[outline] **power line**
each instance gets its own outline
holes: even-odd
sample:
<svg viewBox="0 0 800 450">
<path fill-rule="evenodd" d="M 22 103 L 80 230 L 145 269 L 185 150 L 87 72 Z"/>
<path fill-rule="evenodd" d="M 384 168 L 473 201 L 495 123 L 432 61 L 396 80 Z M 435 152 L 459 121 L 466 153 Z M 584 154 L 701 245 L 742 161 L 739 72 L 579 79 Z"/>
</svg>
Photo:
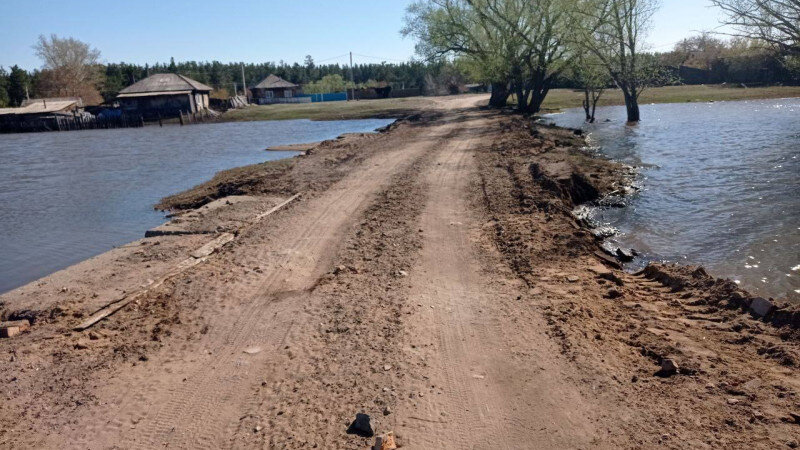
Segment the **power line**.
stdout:
<svg viewBox="0 0 800 450">
<path fill-rule="evenodd" d="M 324 62 L 333 60 L 347 57 L 348 56 L 347 52 L 346 54 L 339 55 L 334 57 L 323 59 L 324 60 L 315 61 L 315 63 L 322 63 Z"/>
<path fill-rule="evenodd" d="M 404 63 L 408 61 L 396 59 L 383 57 L 379 57 L 361 54 L 355 53 L 353 53 L 354 55 L 366 58 L 368 58 L 385 61 L 390 61 Z"/>
</svg>

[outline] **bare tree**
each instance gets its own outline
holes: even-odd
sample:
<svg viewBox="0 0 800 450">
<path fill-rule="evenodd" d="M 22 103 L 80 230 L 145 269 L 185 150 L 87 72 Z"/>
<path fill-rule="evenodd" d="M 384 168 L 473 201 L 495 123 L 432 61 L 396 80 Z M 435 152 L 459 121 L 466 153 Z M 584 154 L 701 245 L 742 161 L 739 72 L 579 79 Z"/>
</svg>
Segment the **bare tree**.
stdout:
<svg viewBox="0 0 800 450">
<path fill-rule="evenodd" d="M 711 0 L 714 5 L 722 9 L 726 14 L 726 18 L 722 23 L 729 26 L 735 30 L 731 35 L 763 41 L 774 47 L 783 54 L 793 56 L 800 56 L 800 0 Z"/>
<path fill-rule="evenodd" d="M 54 34 L 47 38 L 42 34 L 34 46 L 35 53 L 43 60 L 43 67 L 40 90 L 46 95 L 57 96 L 75 96 L 82 97 L 85 103 L 95 103 L 102 100 L 97 87 L 100 81 L 99 59 L 100 51 L 90 47 L 90 45 L 73 38 L 60 38 Z"/>
<path fill-rule="evenodd" d="M 652 16 L 659 6 L 658 0 L 584 0 L 575 12 L 581 19 L 575 23 L 580 25 L 581 36 L 578 42 L 597 57 L 607 69 L 611 77 L 622 92 L 624 97 L 628 122 L 638 122 L 640 118 L 638 99 L 642 92 L 656 78 L 657 67 L 653 58 L 646 57 L 642 51 L 643 39 L 649 26 Z"/>
</svg>

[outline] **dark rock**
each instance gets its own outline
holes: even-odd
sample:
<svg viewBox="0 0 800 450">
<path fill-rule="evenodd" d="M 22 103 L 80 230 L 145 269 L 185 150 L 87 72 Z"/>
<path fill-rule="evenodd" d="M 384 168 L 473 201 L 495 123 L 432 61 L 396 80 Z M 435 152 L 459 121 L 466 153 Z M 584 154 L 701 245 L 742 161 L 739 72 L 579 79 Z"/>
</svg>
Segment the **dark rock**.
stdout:
<svg viewBox="0 0 800 450">
<path fill-rule="evenodd" d="M 759 317 L 763 317 L 767 315 L 772 312 L 775 307 L 773 303 L 768 300 L 761 297 L 756 297 L 752 299 L 749 307 L 750 311 L 755 315 Z"/>
<path fill-rule="evenodd" d="M 631 261 L 634 259 L 635 253 L 633 250 L 626 250 L 621 248 L 617 248 L 615 252 L 616 256 L 622 261 L 627 262 Z"/>
<path fill-rule="evenodd" d="M 624 294 L 619 290 L 615 288 L 610 288 L 606 294 L 605 297 L 611 299 L 615 299 L 620 297 Z"/>
<path fill-rule="evenodd" d="M 370 416 L 366 414 L 362 413 L 357 413 L 354 421 L 350 425 L 347 430 L 347 434 L 354 434 L 363 437 L 370 437 L 374 436 L 374 432 L 371 426 L 370 421 Z"/>
<path fill-rule="evenodd" d="M 35 324 L 39 316 L 42 315 L 42 311 L 30 310 L 25 309 L 12 312 L 8 315 L 7 321 L 27 320 L 31 325 Z"/>
<path fill-rule="evenodd" d="M 661 361 L 661 369 L 655 374 L 662 377 L 668 377 L 678 373 L 679 369 L 678 364 L 674 360 L 667 358 L 663 358 Z"/>
<path fill-rule="evenodd" d="M 622 286 L 624 283 L 622 279 L 620 277 L 615 274 L 611 272 L 610 272 L 599 273 L 598 278 L 605 279 L 614 283 L 618 286 Z"/>
</svg>

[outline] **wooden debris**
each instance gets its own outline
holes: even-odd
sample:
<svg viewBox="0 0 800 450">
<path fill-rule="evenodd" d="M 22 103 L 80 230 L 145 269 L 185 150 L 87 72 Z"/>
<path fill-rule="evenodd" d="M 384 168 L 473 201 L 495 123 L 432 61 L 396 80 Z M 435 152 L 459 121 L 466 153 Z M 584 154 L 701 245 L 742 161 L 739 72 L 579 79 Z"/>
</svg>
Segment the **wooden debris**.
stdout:
<svg viewBox="0 0 800 450">
<path fill-rule="evenodd" d="M 267 211 L 256 216 L 253 223 L 255 223 L 261 220 L 265 217 L 275 212 L 288 204 L 293 201 L 301 195 L 298 193 Z"/>
<path fill-rule="evenodd" d="M 219 236 L 201 247 L 190 254 L 194 258 L 201 258 L 209 256 L 221 247 L 234 239 L 236 237 L 231 233 L 224 233 Z"/>
<path fill-rule="evenodd" d="M 94 313 L 87 319 L 73 329 L 77 331 L 82 331 L 92 326 L 98 322 L 114 314 L 132 302 L 142 297 L 149 291 L 158 287 L 168 280 L 180 274 L 189 268 L 194 266 L 204 261 L 217 250 L 229 242 L 235 239 L 235 235 L 231 233 L 224 233 L 191 253 L 191 256 L 177 265 L 169 272 L 145 288 L 141 290 L 109 303 Z M 301 195 L 298 193 L 267 211 L 256 216 L 253 222 L 254 224 L 271 214 L 298 198 Z"/>
<path fill-rule="evenodd" d="M 29 321 L 26 319 L 12 321 L 0 322 L 0 337 L 5 338 L 10 338 L 15 336 L 29 329 L 30 325 Z"/>
<path fill-rule="evenodd" d="M 395 441 L 394 435 L 391 431 L 383 435 L 377 437 L 375 443 L 372 448 L 372 450 L 394 450 L 398 448 Z"/>
<path fill-rule="evenodd" d="M 166 281 L 178 275 L 190 267 L 194 266 L 206 260 L 206 258 L 201 258 L 197 259 L 192 257 L 181 262 L 172 270 L 142 290 L 132 293 L 120 299 L 117 299 L 112 302 L 107 304 L 93 314 L 83 322 L 73 329 L 77 331 L 82 331 L 92 326 L 98 322 L 115 313 L 122 309 L 129 304 L 145 295 L 149 291 L 160 286 Z"/>
</svg>

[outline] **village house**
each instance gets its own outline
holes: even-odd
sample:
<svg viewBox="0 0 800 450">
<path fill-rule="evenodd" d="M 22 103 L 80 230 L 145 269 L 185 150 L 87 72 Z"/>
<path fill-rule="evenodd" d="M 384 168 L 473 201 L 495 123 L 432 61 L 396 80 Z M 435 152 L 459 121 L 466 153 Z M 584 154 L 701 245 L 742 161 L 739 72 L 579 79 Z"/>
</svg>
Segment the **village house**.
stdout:
<svg viewBox="0 0 800 450">
<path fill-rule="evenodd" d="M 253 96 L 253 102 L 258 104 L 279 103 L 297 103 L 310 100 L 304 97 L 298 97 L 300 87 L 275 75 L 271 74 L 250 90 Z"/>
<path fill-rule="evenodd" d="M 149 76 L 120 91 L 117 97 L 121 108 L 125 113 L 138 114 L 146 118 L 178 116 L 180 114 L 194 113 L 206 111 L 209 107 L 209 95 L 212 88 L 199 82 L 182 75 L 170 73 L 162 73 Z"/>
<path fill-rule="evenodd" d="M 82 99 L 75 97 L 69 98 L 47 98 L 24 100 L 20 107 L 12 108 L 0 108 L 0 132 L 31 131 L 54 129 L 60 129 L 60 119 L 76 117 L 83 114 L 83 109 Z"/>
</svg>

